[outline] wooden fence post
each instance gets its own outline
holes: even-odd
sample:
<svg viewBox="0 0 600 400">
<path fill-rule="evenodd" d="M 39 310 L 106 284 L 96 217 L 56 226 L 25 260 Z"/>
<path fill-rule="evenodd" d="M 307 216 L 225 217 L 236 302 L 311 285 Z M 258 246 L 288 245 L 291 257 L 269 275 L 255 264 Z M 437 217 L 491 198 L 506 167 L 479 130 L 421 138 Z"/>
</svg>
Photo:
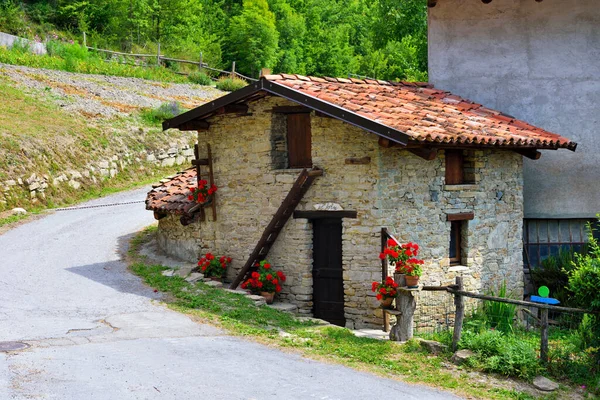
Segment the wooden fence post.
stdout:
<svg viewBox="0 0 600 400">
<path fill-rule="evenodd" d="M 200 56 L 199 69 L 202 69 L 203 65 L 203 52 L 200 52 Z"/>
<path fill-rule="evenodd" d="M 541 308 L 541 318 L 540 322 L 541 330 L 541 337 L 540 358 L 541 362 L 545 365 L 548 361 L 548 329 L 549 325 L 548 320 L 548 308 Z"/>
<path fill-rule="evenodd" d="M 157 66 L 160 66 L 160 42 L 158 42 L 157 49 Z"/>
<path fill-rule="evenodd" d="M 83 46 L 86 47 L 87 47 L 86 33 L 84 30 L 83 35 Z"/>
<path fill-rule="evenodd" d="M 453 336 L 452 347 L 452 351 L 456 351 L 461 338 L 461 334 L 464 317 L 464 297 L 460 294 L 456 293 L 454 294 L 455 298 L 454 300 L 456 309 L 455 312 L 455 319 Z M 461 291 L 463 290 L 463 277 L 456 277 L 456 285 L 458 290 Z"/>
<path fill-rule="evenodd" d="M 235 64 L 236 64 L 234 60 L 232 63 L 231 77 L 233 77 L 231 78 L 235 77 Z"/>
<path fill-rule="evenodd" d="M 390 330 L 389 338 L 393 341 L 399 341 L 404 342 L 411 339 L 413 336 L 413 331 L 414 313 L 416 309 L 416 297 L 420 289 L 409 289 L 405 287 L 398 287 L 398 294 L 396 298 L 396 307 L 398 311 L 397 322 Z"/>
</svg>

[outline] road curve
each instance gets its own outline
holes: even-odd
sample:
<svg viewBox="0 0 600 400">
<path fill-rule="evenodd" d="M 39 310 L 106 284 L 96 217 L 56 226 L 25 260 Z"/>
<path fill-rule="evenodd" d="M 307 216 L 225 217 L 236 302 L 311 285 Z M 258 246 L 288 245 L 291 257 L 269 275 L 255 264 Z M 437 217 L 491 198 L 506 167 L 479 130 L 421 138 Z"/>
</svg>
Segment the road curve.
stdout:
<svg viewBox="0 0 600 400">
<path fill-rule="evenodd" d="M 197 324 L 185 316 L 167 309 L 158 302 L 159 296 L 128 272 L 119 255 L 119 246 L 125 246 L 132 234 L 153 222 L 152 214 L 144 209 L 143 203 L 58 212 L 20 226 L 0 236 L 0 341 L 26 341 L 32 345 L 28 350 L 0 354 L 0 399 L 111 399 L 371 399 L 389 397 L 408 399 L 449 399 L 452 395 L 424 387 L 382 378 L 340 366 L 318 362 L 230 336 L 212 326 Z M 137 190 L 99 199 L 85 204 L 92 205 L 143 200 L 146 190 Z"/>
</svg>

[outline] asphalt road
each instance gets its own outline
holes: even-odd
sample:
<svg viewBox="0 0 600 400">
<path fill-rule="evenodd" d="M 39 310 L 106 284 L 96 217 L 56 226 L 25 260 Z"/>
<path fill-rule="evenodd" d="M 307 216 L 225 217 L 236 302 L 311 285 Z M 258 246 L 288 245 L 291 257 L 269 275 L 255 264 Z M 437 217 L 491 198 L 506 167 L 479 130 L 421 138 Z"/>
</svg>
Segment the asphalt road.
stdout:
<svg viewBox="0 0 600 400">
<path fill-rule="evenodd" d="M 152 213 L 145 210 L 143 204 L 127 205 L 58 212 L 20 226 L 0 236 L 0 341 L 26 341 L 32 345 L 28 350 L 0 354 L 0 399 L 112 399 L 371 399 L 382 398 L 423 399 L 446 399 L 454 396 L 427 388 L 378 377 L 340 366 L 318 362 L 230 336 L 212 326 L 197 324 L 185 316 L 167 309 L 160 304 L 158 295 L 128 272 L 119 255 L 119 250 L 135 232 L 153 222 Z M 138 190 L 93 201 L 85 205 L 144 200 L 146 190 Z"/>
</svg>

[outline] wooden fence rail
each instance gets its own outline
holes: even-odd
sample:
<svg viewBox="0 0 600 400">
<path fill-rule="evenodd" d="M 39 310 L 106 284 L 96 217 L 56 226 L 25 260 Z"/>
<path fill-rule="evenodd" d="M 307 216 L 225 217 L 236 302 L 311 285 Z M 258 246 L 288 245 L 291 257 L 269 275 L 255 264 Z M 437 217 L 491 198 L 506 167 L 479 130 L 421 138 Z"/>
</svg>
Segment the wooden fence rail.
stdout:
<svg viewBox="0 0 600 400">
<path fill-rule="evenodd" d="M 235 71 L 235 60 L 232 64 L 232 69 L 229 71 L 219 69 L 211 67 L 202 61 L 202 54 L 200 54 L 200 60 L 198 61 L 179 59 L 167 57 L 160 54 L 160 45 L 158 48 L 158 52 L 155 54 L 129 53 L 103 49 L 87 46 L 86 44 L 85 33 L 84 36 L 84 47 L 94 51 L 118 56 L 138 58 L 152 58 L 156 59 L 156 65 L 161 65 L 163 61 L 173 62 L 185 64 L 196 65 L 200 69 L 204 69 L 232 77 L 237 77 L 249 81 L 257 81 L 257 79 L 246 76 Z M 148 65 L 140 65 L 124 62 L 120 62 L 121 64 L 132 65 L 143 67 L 151 67 Z M 176 72 L 181 75 L 189 75 L 188 73 L 180 72 Z"/>
</svg>

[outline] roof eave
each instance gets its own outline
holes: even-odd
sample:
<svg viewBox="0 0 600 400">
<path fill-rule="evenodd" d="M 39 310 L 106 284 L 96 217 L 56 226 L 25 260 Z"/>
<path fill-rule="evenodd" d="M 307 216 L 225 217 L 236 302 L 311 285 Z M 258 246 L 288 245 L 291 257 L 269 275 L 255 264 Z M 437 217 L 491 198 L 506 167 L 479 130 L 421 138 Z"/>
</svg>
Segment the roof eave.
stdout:
<svg viewBox="0 0 600 400">
<path fill-rule="evenodd" d="M 173 118 L 166 120 L 162 123 L 163 130 L 173 128 L 177 129 L 184 124 L 194 120 L 206 118 L 221 108 L 248 98 L 261 91 L 276 95 L 311 109 L 340 120 L 390 140 L 405 147 L 409 140 L 409 136 L 405 133 L 367 118 L 341 107 L 302 93 L 286 86 L 261 78 L 260 80 L 245 87 Z"/>
</svg>

